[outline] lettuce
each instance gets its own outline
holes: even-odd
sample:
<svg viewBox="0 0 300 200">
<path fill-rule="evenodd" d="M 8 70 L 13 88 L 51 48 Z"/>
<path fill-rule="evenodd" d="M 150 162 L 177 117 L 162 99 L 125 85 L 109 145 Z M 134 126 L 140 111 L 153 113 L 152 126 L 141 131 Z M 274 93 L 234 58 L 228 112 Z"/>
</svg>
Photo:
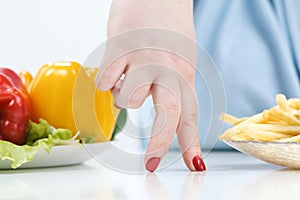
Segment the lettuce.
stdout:
<svg viewBox="0 0 300 200">
<path fill-rule="evenodd" d="M 26 140 L 25 145 L 19 146 L 21 145 L 16 145 L 10 142 L 0 140 L 0 160 L 11 160 L 11 168 L 15 169 L 19 167 L 25 163 L 27 163 L 33 160 L 35 155 L 39 150 L 43 149 L 49 153 L 52 147 L 58 145 L 79 144 L 79 140 L 75 140 L 76 136 L 72 137 L 72 132 L 67 129 L 56 129 L 50 126 L 46 120 L 40 119 L 40 123 L 29 122 L 29 126 Z"/>
</svg>

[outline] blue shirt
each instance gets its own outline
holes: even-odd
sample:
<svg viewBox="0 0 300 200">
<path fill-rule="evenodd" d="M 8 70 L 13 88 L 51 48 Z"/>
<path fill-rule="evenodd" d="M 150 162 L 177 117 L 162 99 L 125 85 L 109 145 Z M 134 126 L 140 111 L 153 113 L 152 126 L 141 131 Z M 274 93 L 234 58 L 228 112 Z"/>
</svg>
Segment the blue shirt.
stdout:
<svg viewBox="0 0 300 200">
<path fill-rule="evenodd" d="M 300 98 L 300 0 L 220 0 L 216 1 L 212 0 L 194 0 L 194 18 L 197 37 L 197 41 L 208 53 L 211 57 L 219 71 L 223 80 L 226 97 L 226 112 L 237 117 L 242 117 L 249 116 L 262 111 L 275 105 L 275 95 L 279 93 L 285 94 L 289 98 L 295 97 Z M 199 101 L 199 129 L 202 148 L 211 148 L 211 142 L 205 142 L 206 137 L 216 141 L 220 133 L 216 132 L 208 132 L 210 123 L 211 112 L 210 95 L 204 80 L 200 77 L 196 77 L 196 85 Z M 219 141 L 215 147 L 221 149 L 230 147 Z M 223 131 L 229 127 L 224 125 Z M 176 142 L 171 146 L 176 147 Z"/>
<path fill-rule="evenodd" d="M 288 98 L 295 97 L 300 97 L 300 1 L 296 0 L 220 0 L 216 1 L 206 0 L 194 0 L 194 19 L 198 43 L 204 47 L 215 63 L 221 74 L 224 84 L 227 99 L 226 109 L 228 113 L 238 117 L 242 117 L 249 116 L 262 111 L 267 108 L 274 106 L 275 102 L 275 94 L 280 93 L 285 94 Z M 207 131 L 208 122 L 205 118 L 207 109 L 201 109 L 209 99 L 206 91 L 201 91 L 202 86 L 198 87 L 200 116 L 200 135 Z M 226 148 L 225 144 L 218 143 L 216 148 Z M 216 133 L 207 133 L 215 138 Z M 200 99 L 204 99 L 203 105 Z M 204 98 L 201 93 L 206 95 Z"/>
</svg>

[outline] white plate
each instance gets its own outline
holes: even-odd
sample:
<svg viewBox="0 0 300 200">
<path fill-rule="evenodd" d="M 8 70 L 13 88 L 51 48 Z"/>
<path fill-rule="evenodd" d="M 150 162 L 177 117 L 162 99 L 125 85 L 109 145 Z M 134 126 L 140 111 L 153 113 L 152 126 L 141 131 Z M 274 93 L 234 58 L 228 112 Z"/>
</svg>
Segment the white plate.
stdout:
<svg viewBox="0 0 300 200">
<path fill-rule="evenodd" d="M 291 143 L 279 142 L 268 142 L 246 141 L 234 141 L 222 140 L 226 143 L 239 151 L 264 161 L 270 163 L 277 165 L 284 166 L 289 168 L 300 169 L 300 143 L 295 143 L 289 142 Z"/>
<path fill-rule="evenodd" d="M 17 169 L 24 168 L 37 168 L 46 167 L 65 166 L 79 164 L 84 162 L 92 158 L 92 155 L 98 155 L 104 152 L 113 142 L 105 142 L 101 143 L 98 143 L 82 145 L 81 146 L 77 145 L 53 146 L 49 154 L 43 149 L 36 153 L 34 159 L 30 162 L 22 165 Z M 0 160 L 0 169 L 11 169 L 11 161 L 7 160 Z"/>
</svg>

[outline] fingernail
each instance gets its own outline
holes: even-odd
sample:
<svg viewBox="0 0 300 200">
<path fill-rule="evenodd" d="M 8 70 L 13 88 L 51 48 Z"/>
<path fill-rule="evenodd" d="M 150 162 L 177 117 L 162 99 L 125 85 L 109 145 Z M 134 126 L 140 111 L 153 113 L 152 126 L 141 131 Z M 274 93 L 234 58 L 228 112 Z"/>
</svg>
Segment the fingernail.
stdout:
<svg viewBox="0 0 300 200">
<path fill-rule="evenodd" d="M 158 166 L 160 162 L 160 158 L 158 157 L 152 157 L 154 158 L 150 158 L 147 162 L 146 165 L 146 169 L 151 172 L 154 172 Z"/>
<path fill-rule="evenodd" d="M 206 167 L 204 162 L 203 159 L 198 156 L 196 156 L 192 159 L 194 160 L 192 161 L 194 166 L 197 172 L 198 171 L 206 171 Z"/>
</svg>

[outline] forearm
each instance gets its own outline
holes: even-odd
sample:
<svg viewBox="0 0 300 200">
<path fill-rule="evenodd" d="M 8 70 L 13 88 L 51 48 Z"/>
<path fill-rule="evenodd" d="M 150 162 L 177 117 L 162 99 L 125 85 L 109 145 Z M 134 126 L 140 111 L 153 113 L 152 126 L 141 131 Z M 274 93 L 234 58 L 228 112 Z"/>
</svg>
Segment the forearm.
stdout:
<svg viewBox="0 0 300 200">
<path fill-rule="evenodd" d="M 193 10 L 193 0 L 114 0 L 111 8 L 110 17 L 111 25 L 116 24 L 123 24 L 123 26 L 110 26 L 108 30 L 109 30 L 108 35 L 114 35 L 113 33 L 118 33 L 139 28 L 146 28 L 152 27 L 173 30 L 181 33 L 186 35 L 190 37 L 194 37 Z M 122 30 L 125 26 L 127 30 Z"/>
</svg>

